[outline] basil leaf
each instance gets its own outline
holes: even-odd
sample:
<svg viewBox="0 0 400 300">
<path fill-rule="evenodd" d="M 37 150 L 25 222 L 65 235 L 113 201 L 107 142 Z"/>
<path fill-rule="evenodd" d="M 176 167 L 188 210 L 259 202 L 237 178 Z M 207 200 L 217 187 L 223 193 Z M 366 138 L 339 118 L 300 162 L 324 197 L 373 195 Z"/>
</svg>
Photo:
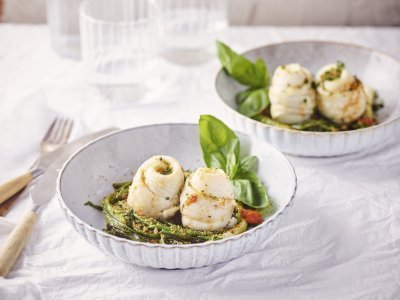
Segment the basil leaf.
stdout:
<svg viewBox="0 0 400 300">
<path fill-rule="evenodd" d="M 236 160 L 234 161 L 239 161 L 240 149 L 240 142 L 235 133 L 232 131 L 227 127 L 226 127 L 233 135 L 233 137 L 223 146 L 221 150 L 222 150 L 226 157 L 229 153 L 233 153 L 233 156 L 234 154 Z"/>
<path fill-rule="evenodd" d="M 240 170 L 241 172 L 250 171 L 254 168 L 258 160 L 257 157 L 253 156 L 245 156 L 247 157 L 243 157 L 240 161 Z"/>
<path fill-rule="evenodd" d="M 240 201 L 253 208 L 264 208 L 268 206 L 269 201 L 264 186 L 257 176 L 255 172 L 251 171 L 258 159 L 253 156 L 249 156 L 239 159 L 240 151 L 240 141 L 234 132 L 221 121 L 210 115 L 201 115 L 199 120 L 200 138 L 200 142 L 203 153 L 203 157 L 207 167 L 211 167 L 223 169 L 229 177 L 234 187 L 234 191 L 236 200 Z"/>
<path fill-rule="evenodd" d="M 267 87 L 269 85 L 270 79 L 269 73 L 266 65 L 264 60 L 260 58 L 256 60 L 255 65 L 258 70 L 262 72 L 264 72 L 264 77 L 265 85 L 261 86 L 263 87 Z"/>
<path fill-rule="evenodd" d="M 231 180 L 234 179 L 239 168 L 237 163 L 236 158 L 233 152 L 229 152 L 227 155 L 226 173 Z"/>
<path fill-rule="evenodd" d="M 200 138 L 200 142 L 203 153 L 203 157 L 207 167 L 215 167 L 223 169 L 229 176 L 231 172 L 235 172 L 236 164 L 239 160 L 240 148 L 240 144 L 239 140 L 234 132 L 221 121 L 210 115 L 201 115 L 199 120 Z M 233 155 L 233 157 L 228 157 L 229 155 Z M 229 167 L 229 172 L 228 171 L 228 165 Z"/>
<path fill-rule="evenodd" d="M 241 92 L 237 93 L 236 98 L 236 103 L 239 105 L 243 103 L 246 99 L 246 98 L 255 90 L 251 88 L 246 90 L 245 90 Z"/>
<path fill-rule="evenodd" d="M 268 90 L 265 88 L 261 89 L 259 89 L 252 91 L 249 93 L 243 93 L 240 97 L 241 102 L 239 105 L 238 111 L 242 114 L 249 117 L 253 117 L 261 113 L 266 108 L 267 108 L 270 103 L 269 97 L 268 94 Z M 244 96 L 248 96 L 247 97 L 243 99 Z"/>
<path fill-rule="evenodd" d="M 247 59 L 243 56 L 238 54 L 226 45 L 219 41 L 216 42 L 217 48 L 217 53 L 220 61 L 222 65 L 228 74 L 234 79 L 240 83 L 244 85 L 256 88 L 267 87 L 269 80 L 269 75 L 266 68 L 265 64 L 263 60 L 259 59 L 254 63 Z"/>
<path fill-rule="evenodd" d="M 250 206 L 255 202 L 254 195 L 251 182 L 249 180 L 245 179 L 237 179 L 232 181 L 233 186 L 234 190 L 235 199 Z"/>
<path fill-rule="evenodd" d="M 254 208 L 264 208 L 268 206 L 269 201 L 268 196 L 266 192 L 266 190 L 263 184 L 260 180 L 255 172 L 251 171 L 247 171 L 242 173 L 241 172 L 240 179 L 246 179 L 250 181 L 254 195 L 253 201 L 249 204 L 245 202 L 248 205 Z"/>
<path fill-rule="evenodd" d="M 256 210 L 260 212 L 263 217 L 265 217 L 265 216 L 273 214 L 276 210 L 276 208 L 273 203 L 274 202 L 269 202 L 269 203 L 265 208 L 261 208 L 257 209 Z"/>
<path fill-rule="evenodd" d="M 212 152 L 214 153 L 210 153 L 209 158 L 209 162 L 207 165 L 207 167 L 218 168 L 225 170 L 226 165 L 227 163 L 226 159 L 222 154 L 217 152 Z"/>
</svg>

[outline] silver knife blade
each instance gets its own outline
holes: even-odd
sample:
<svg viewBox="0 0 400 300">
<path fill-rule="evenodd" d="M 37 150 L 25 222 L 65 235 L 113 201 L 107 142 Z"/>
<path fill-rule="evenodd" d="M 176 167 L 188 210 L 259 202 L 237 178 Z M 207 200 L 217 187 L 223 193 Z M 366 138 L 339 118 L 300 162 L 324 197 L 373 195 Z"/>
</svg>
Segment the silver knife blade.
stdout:
<svg viewBox="0 0 400 300">
<path fill-rule="evenodd" d="M 50 166 L 46 173 L 41 177 L 39 182 L 35 185 L 30 194 L 32 200 L 35 206 L 39 207 L 43 205 L 50 200 L 53 196 L 55 192 L 56 188 L 56 180 L 58 175 L 59 169 Z"/>
<path fill-rule="evenodd" d="M 52 159 L 50 164 L 45 171 L 44 175 L 39 178 L 36 184 L 33 188 L 31 192 L 31 197 L 33 202 L 36 206 L 40 206 L 44 204 L 51 199 L 55 192 L 56 186 L 56 181 L 60 168 L 69 157 L 74 152 L 83 146 L 95 139 L 99 137 L 112 132 L 118 130 L 117 128 L 112 128 L 103 130 L 83 137 L 47 155 L 52 155 Z"/>
<path fill-rule="evenodd" d="M 77 150 L 82 146 L 87 143 L 100 136 L 118 130 L 118 128 L 110 128 L 90 134 L 89 134 L 80 138 L 53 151 L 42 156 L 38 165 L 37 169 L 45 170 L 53 163 L 55 159 L 61 155 L 65 155 L 65 160 L 71 154 Z"/>
</svg>

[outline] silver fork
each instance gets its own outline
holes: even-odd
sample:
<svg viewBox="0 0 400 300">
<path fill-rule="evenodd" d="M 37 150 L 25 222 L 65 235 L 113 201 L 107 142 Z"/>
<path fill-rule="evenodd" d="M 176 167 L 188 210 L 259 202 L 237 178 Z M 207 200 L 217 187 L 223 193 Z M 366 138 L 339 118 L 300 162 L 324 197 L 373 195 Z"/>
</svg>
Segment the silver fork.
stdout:
<svg viewBox="0 0 400 300">
<path fill-rule="evenodd" d="M 40 147 L 40 156 L 38 157 L 30 168 L 30 170 L 37 170 L 43 155 L 53 151 L 57 149 L 63 145 L 67 143 L 73 127 L 73 120 L 66 118 L 56 118 L 50 126 L 42 140 Z"/>
<path fill-rule="evenodd" d="M 30 182 L 35 178 L 43 173 L 45 169 L 50 163 L 42 159 L 44 155 L 55 150 L 61 146 L 67 143 L 73 127 L 73 121 L 66 118 L 56 118 L 50 126 L 42 140 L 40 147 L 40 154 L 31 167 L 27 172 L 5 183 L 0 185 L 0 204 L 2 203 L 21 190 Z"/>
</svg>

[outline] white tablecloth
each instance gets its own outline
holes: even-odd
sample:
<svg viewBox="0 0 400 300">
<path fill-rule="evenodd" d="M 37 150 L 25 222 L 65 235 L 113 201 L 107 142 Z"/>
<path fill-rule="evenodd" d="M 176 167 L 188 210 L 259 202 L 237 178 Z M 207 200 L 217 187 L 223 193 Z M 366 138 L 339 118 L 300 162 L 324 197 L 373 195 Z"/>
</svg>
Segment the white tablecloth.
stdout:
<svg viewBox="0 0 400 300">
<path fill-rule="evenodd" d="M 294 205 L 283 225 L 262 249 L 226 263 L 198 269 L 166 271 L 140 267 L 121 262 L 87 243 L 74 232 L 62 214 L 57 201 L 53 199 L 41 214 L 30 241 L 7 279 L 0 279 L 0 299 L 109 299 L 144 298 L 187 299 L 193 298 L 210 299 L 218 298 L 241 299 L 248 296 L 260 299 L 398 299 L 400 294 L 400 144 L 397 136 L 383 144 L 362 153 L 339 158 L 317 159 L 289 157 L 297 172 L 299 186 Z M 26 169 L 35 158 L 42 135 L 55 115 L 61 114 L 75 118 L 74 138 L 86 133 L 111 126 L 125 127 L 164 122 L 196 122 L 199 114 L 210 113 L 224 119 L 224 110 L 217 104 L 213 84 L 214 77 L 219 65 L 217 60 L 201 66 L 186 67 L 168 66 L 169 71 L 164 84 L 145 97 L 129 104 L 107 102 L 100 99 L 86 83 L 82 75 L 82 66 L 77 62 L 60 58 L 50 50 L 46 26 L 0 25 L 0 144 L 0 182 Z M 388 28 L 231 28 L 223 39 L 239 51 L 270 43 L 288 40 L 319 39 L 351 42 L 380 49 L 400 58 L 400 29 Z M 30 204 L 26 196 L 6 217 L 16 222 Z M 0 235 L 10 227 L 3 225 L 0 229 Z"/>
</svg>

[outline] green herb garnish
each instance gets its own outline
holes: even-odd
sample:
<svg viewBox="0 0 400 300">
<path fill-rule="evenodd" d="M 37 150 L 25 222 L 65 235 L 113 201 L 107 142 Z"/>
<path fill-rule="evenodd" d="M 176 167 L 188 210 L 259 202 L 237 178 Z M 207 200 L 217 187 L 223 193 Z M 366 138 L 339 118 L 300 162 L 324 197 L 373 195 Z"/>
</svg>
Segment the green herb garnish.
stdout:
<svg viewBox="0 0 400 300">
<path fill-rule="evenodd" d="M 240 157 L 240 142 L 235 133 L 220 120 L 210 115 L 202 115 L 199 120 L 200 138 L 200 142 L 203 153 L 203 157 L 207 167 L 220 168 L 226 172 L 233 184 L 236 200 L 254 208 L 264 208 L 268 206 L 269 200 L 264 186 L 256 174 L 253 170 L 257 162 L 257 158 L 253 156 Z"/>
<path fill-rule="evenodd" d="M 244 85 L 248 86 L 252 88 L 262 88 L 267 86 L 269 82 L 269 74 L 265 65 L 265 62 L 261 59 L 259 59 L 254 63 L 249 60 L 243 56 L 235 52 L 229 47 L 223 43 L 219 41 L 216 42 L 217 48 L 217 53 L 220 61 L 226 72 L 233 78 L 240 83 Z"/>
<path fill-rule="evenodd" d="M 235 52 L 229 47 L 221 42 L 217 41 L 217 51 L 219 59 L 225 71 L 234 79 L 238 82 L 248 87 L 248 89 L 238 94 L 236 99 L 239 107 L 239 112 L 249 117 L 252 117 L 260 113 L 267 108 L 270 103 L 268 93 L 268 89 L 270 77 L 265 62 L 261 59 L 256 60 L 254 63 L 243 56 Z"/>
</svg>

